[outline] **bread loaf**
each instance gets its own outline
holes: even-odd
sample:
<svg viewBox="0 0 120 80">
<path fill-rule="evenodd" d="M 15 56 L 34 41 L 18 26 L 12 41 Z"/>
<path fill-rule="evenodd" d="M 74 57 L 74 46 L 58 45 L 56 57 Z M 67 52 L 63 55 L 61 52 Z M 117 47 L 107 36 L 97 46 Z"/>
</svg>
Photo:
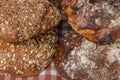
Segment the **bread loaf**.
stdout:
<svg viewBox="0 0 120 80">
<path fill-rule="evenodd" d="M 64 77 L 68 80 L 119 80 L 118 76 L 120 75 L 120 40 L 118 40 L 114 43 L 109 45 L 98 45 L 86 39 L 81 37 L 81 36 L 74 32 L 69 32 L 65 39 L 58 45 L 57 52 L 56 56 L 54 60 L 55 62 L 55 66 L 58 72 Z"/>
<path fill-rule="evenodd" d="M 106 44 L 110 44 L 110 43 L 115 41 L 116 39 L 120 38 L 120 0 L 62 0 L 62 8 L 65 15 L 66 13 L 68 20 L 69 24 L 71 25 L 73 29 L 75 29 L 78 33 L 82 35 L 88 39 L 94 42 L 96 42 Z M 115 34 L 116 36 L 116 37 L 114 36 Z"/>
<path fill-rule="evenodd" d="M 9 42 L 19 42 L 30 39 L 31 38 L 35 36 L 38 36 L 39 34 L 47 32 L 47 31 L 56 26 L 59 22 L 61 18 L 61 16 L 59 10 L 55 7 L 47 0 L 0 0 L 0 39 Z"/>
<path fill-rule="evenodd" d="M 5 42 L 1 40 L 0 41 L 0 72 L 11 74 L 12 76 L 21 77 L 26 77 L 30 76 L 37 75 L 42 71 L 49 65 L 53 58 L 54 53 L 55 55 L 56 49 L 56 40 L 55 35 L 57 34 L 53 31 L 50 31 L 44 34 L 41 34 L 40 36 L 33 38 L 32 39 L 17 43 L 11 43 Z"/>
</svg>

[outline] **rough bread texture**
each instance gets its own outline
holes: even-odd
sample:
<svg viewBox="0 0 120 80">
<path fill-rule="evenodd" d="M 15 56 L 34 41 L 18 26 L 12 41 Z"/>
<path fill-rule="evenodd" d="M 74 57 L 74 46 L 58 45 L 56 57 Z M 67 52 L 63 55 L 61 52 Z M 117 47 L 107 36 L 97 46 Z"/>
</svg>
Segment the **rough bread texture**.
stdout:
<svg viewBox="0 0 120 80">
<path fill-rule="evenodd" d="M 18 43 L 11 43 L 5 42 L 1 40 L 0 41 L 0 72 L 11 74 L 12 76 L 25 77 L 30 76 L 37 75 L 49 65 L 56 51 L 56 41 L 55 37 L 56 33 L 54 31 L 50 31 L 44 34 L 41 34 L 41 35 L 35 38 L 33 38 L 29 40 Z"/>
<path fill-rule="evenodd" d="M 63 0 L 62 2 L 62 6 L 63 12 L 67 15 L 69 24 L 79 33 L 90 40 L 96 42 L 105 43 L 109 43 L 114 41 L 119 38 L 120 38 L 120 0 L 70 0 L 72 1 L 67 0 Z M 116 37 L 112 36 L 114 35 L 118 36 Z"/>
<path fill-rule="evenodd" d="M 61 3 L 62 0 L 49 0 L 54 6 L 59 7 Z"/>
<path fill-rule="evenodd" d="M 42 33 L 44 33 L 54 27 L 58 24 L 61 18 L 61 16 L 59 10 L 55 7 L 47 0 L 0 0 L 0 39 L 11 42 L 19 42 L 21 41 L 30 39 L 32 37 L 37 36 Z"/>
<path fill-rule="evenodd" d="M 58 47 L 56 56 L 54 62 L 55 60 L 55 64 L 56 68 L 60 74 L 64 77 L 69 80 L 119 80 L 118 77 L 120 74 L 120 40 L 118 40 L 114 43 L 109 45 L 96 45 L 95 43 L 91 42 L 90 41 L 85 39 L 86 38 L 81 38 L 81 36 L 75 33 L 69 33 L 69 35 L 60 43 Z"/>
</svg>

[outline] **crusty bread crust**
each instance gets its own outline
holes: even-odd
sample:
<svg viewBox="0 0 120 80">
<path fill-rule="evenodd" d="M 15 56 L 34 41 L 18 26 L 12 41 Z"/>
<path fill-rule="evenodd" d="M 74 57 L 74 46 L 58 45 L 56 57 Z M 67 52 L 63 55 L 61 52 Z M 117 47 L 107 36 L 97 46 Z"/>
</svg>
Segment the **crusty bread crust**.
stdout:
<svg viewBox="0 0 120 80">
<path fill-rule="evenodd" d="M 119 80 L 118 78 L 120 71 L 120 40 L 115 41 L 115 43 L 108 45 L 98 45 L 84 38 L 83 38 L 79 35 L 74 32 L 75 33 L 71 33 L 71 31 L 67 37 L 59 44 L 57 49 L 57 53 L 54 60 L 55 64 L 55 66 L 58 72 L 64 77 L 68 80 Z"/>
<path fill-rule="evenodd" d="M 13 76 L 22 77 L 26 77 L 30 76 L 37 75 L 49 65 L 53 58 L 54 53 L 55 55 L 56 49 L 56 35 L 55 37 L 56 33 L 54 31 L 50 31 L 44 34 L 41 34 L 40 36 L 33 38 L 29 40 L 18 43 L 11 43 L 5 42 L 1 40 L 0 41 L 0 72 L 2 72 L 10 74 Z"/>
<path fill-rule="evenodd" d="M 37 36 L 42 33 L 44 33 L 57 25 L 61 19 L 61 16 L 59 10 L 50 3 L 49 1 L 45 0 L 0 0 L 0 39 L 10 42 L 18 42 L 30 39 L 32 37 Z"/>
<path fill-rule="evenodd" d="M 74 29 L 79 33 L 90 40 L 95 42 L 104 43 L 109 43 L 113 42 L 117 39 L 120 38 L 120 0 L 69 0 L 71 1 L 67 0 L 63 0 L 62 2 L 62 6 L 63 12 L 67 15 L 69 24 L 71 25 L 73 29 Z M 115 34 L 118 37 L 114 37 Z"/>
</svg>

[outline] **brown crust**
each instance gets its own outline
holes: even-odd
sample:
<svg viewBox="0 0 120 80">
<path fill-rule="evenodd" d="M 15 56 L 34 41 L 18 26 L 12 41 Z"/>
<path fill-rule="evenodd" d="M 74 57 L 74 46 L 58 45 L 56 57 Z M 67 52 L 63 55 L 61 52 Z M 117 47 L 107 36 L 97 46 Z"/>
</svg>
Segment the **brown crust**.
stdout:
<svg viewBox="0 0 120 80">
<path fill-rule="evenodd" d="M 77 46 L 75 47 L 80 46 L 82 38 L 83 37 L 78 35 L 80 34 L 78 34 L 74 31 L 70 30 L 72 31 L 67 32 L 70 34 L 66 35 L 65 39 L 62 40 L 57 47 L 57 52 L 54 59 L 55 66 L 57 70 L 60 74 L 60 75 L 68 80 L 72 80 L 71 79 L 65 72 L 62 66 L 61 67 L 61 62 L 62 64 L 65 60 L 69 60 L 68 59 L 69 54 L 67 53 L 71 53 L 70 52 L 75 46 Z"/>
<path fill-rule="evenodd" d="M 57 25 L 61 19 L 61 16 L 59 10 L 50 3 L 49 1 L 45 0 L 14 0 L 1 0 L 0 3 L 0 39 L 5 40 L 11 42 L 16 42 L 25 40 L 30 39 L 30 38 L 38 35 L 42 33 L 44 33 Z"/>
<path fill-rule="evenodd" d="M 20 43 L 11 43 L 5 42 L 1 40 L 0 41 L 0 72 L 2 72 L 7 73 L 13 75 L 11 76 L 26 77 L 36 75 L 37 75 L 49 65 L 52 60 L 52 58 L 56 51 L 56 41 L 55 37 L 56 33 L 54 31 L 50 31 L 44 34 L 41 34 L 41 35 L 35 38 L 29 39 L 31 40 L 24 41 Z"/>
<path fill-rule="evenodd" d="M 49 0 L 52 4 L 58 8 L 59 6 L 60 8 L 60 4 L 62 0 Z"/>
<path fill-rule="evenodd" d="M 79 35 L 74 32 L 75 33 L 71 32 L 73 33 L 68 33 L 69 35 L 59 44 L 57 49 L 57 53 L 54 60 L 56 69 L 57 69 L 60 74 L 68 80 L 119 80 L 118 77 L 120 70 L 120 58 L 119 60 L 120 54 L 120 40 L 118 40 L 114 43 L 110 45 L 97 45 L 94 43 L 87 40 L 83 38 Z M 74 36 L 75 35 L 77 36 Z"/>
<path fill-rule="evenodd" d="M 120 38 L 120 22 L 119 24 L 120 18 L 120 1 L 118 0 L 70 0 L 72 1 L 67 0 L 63 0 L 62 3 L 63 12 L 67 15 L 68 19 L 68 21 L 75 30 L 82 35 L 92 41 L 97 42 L 106 42 L 106 43 L 115 41 L 116 39 Z M 111 34 L 117 35 L 117 37 L 115 37 L 112 35 Z M 117 34 L 113 33 L 117 31 Z M 110 38 L 108 41 L 108 37 Z"/>
</svg>

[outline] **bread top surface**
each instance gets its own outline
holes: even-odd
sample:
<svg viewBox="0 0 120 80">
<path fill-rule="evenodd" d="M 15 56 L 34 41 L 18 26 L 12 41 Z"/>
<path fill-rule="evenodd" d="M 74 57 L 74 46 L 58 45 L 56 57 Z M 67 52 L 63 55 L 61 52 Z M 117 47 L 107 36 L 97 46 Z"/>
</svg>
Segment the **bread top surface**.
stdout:
<svg viewBox="0 0 120 80">
<path fill-rule="evenodd" d="M 59 10 L 55 7 L 47 0 L 0 0 L 0 39 L 2 39 L 11 42 L 17 42 L 29 39 L 30 38 L 40 34 L 40 33 L 44 33 L 50 29 L 56 26 L 59 22 L 61 18 L 61 16 Z"/>
<path fill-rule="evenodd" d="M 33 38 L 29 40 L 23 42 L 17 43 L 11 43 L 5 42 L 1 40 L 0 41 L 0 71 L 3 72 L 8 73 L 9 75 L 9 73 L 13 76 L 25 77 L 30 76 L 37 75 L 49 65 L 56 51 L 56 40 L 55 35 L 57 34 L 53 31 L 50 31 L 44 34 L 41 34 L 41 35 L 35 38 Z"/>
<path fill-rule="evenodd" d="M 118 0 L 99 0 L 101 1 L 95 0 L 73 0 L 69 1 L 67 0 L 65 1 L 63 0 L 62 7 L 63 5 L 63 11 L 68 15 L 68 19 L 71 18 L 69 19 L 73 20 L 74 24 L 72 23 L 70 24 L 73 24 L 73 28 L 75 23 L 78 27 L 78 29 L 84 29 L 88 28 L 87 29 L 91 28 L 94 29 L 98 29 L 108 27 L 120 27 L 120 21 L 119 23 L 120 17 L 120 1 Z M 113 3 L 109 2 L 112 1 L 113 1 Z"/>
<path fill-rule="evenodd" d="M 67 15 L 69 24 L 71 24 L 72 27 L 79 33 L 90 40 L 96 42 L 107 42 L 106 39 L 107 36 L 110 36 L 111 38 L 111 42 L 120 37 L 120 16 L 119 13 L 120 15 L 120 1 L 118 0 L 70 0 L 72 1 L 67 0 L 63 0 L 62 3 L 63 12 Z M 115 31 L 117 31 L 118 34 L 116 34 L 117 35 L 119 35 L 117 38 L 112 38 L 114 37 L 110 34 L 114 34 L 115 36 Z"/>
<path fill-rule="evenodd" d="M 57 52 L 55 59 L 55 65 L 59 73 L 64 77 L 69 80 L 115 80 L 113 79 L 119 78 L 118 77 L 120 70 L 120 40 L 118 40 L 114 43 L 110 45 L 97 45 L 94 43 L 89 41 L 84 38 L 81 38 L 80 35 L 74 33 L 74 34 L 69 35 L 65 38 L 63 42 L 60 43 L 58 47 Z M 70 36 L 73 35 L 75 35 L 74 36 Z M 73 37 L 75 36 L 76 34 L 76 37 Z"/>
</svg>

